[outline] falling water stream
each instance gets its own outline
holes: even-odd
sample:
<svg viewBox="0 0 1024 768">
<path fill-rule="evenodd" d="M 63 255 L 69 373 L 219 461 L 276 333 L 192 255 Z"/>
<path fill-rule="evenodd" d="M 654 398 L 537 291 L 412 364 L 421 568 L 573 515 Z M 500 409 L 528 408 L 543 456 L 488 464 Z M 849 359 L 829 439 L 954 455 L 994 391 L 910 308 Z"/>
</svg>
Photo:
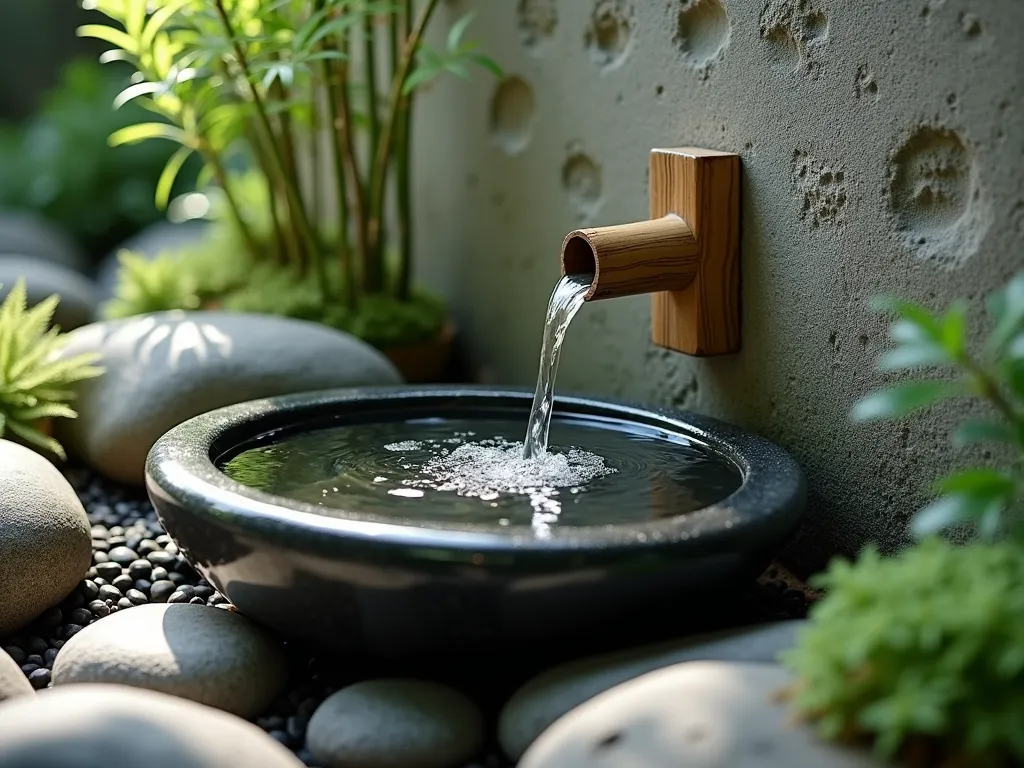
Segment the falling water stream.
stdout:
<svg viewBox="0 0 1024 768">
<path fill-rule="evenodd" d="M 565 275 L 557 282 L 549 301 L 544 330 L 536 389 L 524 442 L 523 459 L 528 460 L 542 456 L 546 452 L 549 436 L 555 383 L 561 348 L 567 328 L 583 304 L 593 278 L 587 275 Z"/>
</svg>

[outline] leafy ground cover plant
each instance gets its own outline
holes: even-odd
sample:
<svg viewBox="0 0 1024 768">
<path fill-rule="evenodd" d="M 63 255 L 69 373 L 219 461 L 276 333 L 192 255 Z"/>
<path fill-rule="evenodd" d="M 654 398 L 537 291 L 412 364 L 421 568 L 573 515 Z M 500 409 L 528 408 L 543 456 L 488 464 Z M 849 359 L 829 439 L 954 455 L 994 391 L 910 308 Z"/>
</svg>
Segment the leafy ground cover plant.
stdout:
<svg viewBox="0 0 1024 768">
<path fill-rule="evenodd" d="M 48 327 L 60 299 L 55 294 L 28 310 L 24 281 L 18 281 L 0 307 L 0 438 L 12 438 L 29 446 L 49 452 L 62 459 L 66 458 L 63 447 L 40 427 L 41 422 L 53 418 L 76 418 L 78 413 L 69 405 L 75 395 L 68 387 L 75 382 L 100 375 L 104 371 L 94 364 L 98 359 L 96 355 L 88 354 L 57 360 L 52 357 L 66 342 L 58 327 Z"/>
<path fill-rule="evenodd" d="M 946 376 L 910 379 L 862 399 L 853 410 L 855 420 L 899 419 L 949 398 L 970 398 L 987 402 L 992 418 L 962 422 L 952 436 L 956 447 L 987 441 L 1004 447 L 1005 465 L 961 469 L 935 483 L 936 499 L 913 518 L 912 530 L 920 542 L 895 557 L 883 558 L 870 546 L 852 563 L 839 558 L 811 582 L 826 594 L 810 611 L 811 620 L 795 648 L 782 658 L 798 679 L 791 693 L 797 714 L 816 723 L 827 738 L 871 742 L 879 754 L 919 766 L 998 768 L 1024 763 L 1024 558 L 1024 534 L 1020 507 L 1024 471 L 1024 279 L 1022 272 L 986 302 L 992 327 L 980 351 L 970 350 L 967 341 L 967 303 L 957 302 L 941 315 L 913 303 L 883 297 L 875 305 L 897 314 L 889 332 L 896 346 L 879 360 L 882 370 L 943 369 Z M 938 534 L 966 526 L 975 536 L 967 545 L 956 545 Z"/>
<path fill-rule="evenodd" d="M 163 119 L 129 126 L 111 135 L 116 146 L 163 138 L 181 145 L 166 166 L 157 189 L 156 202 L 162 207 L 181 164 L 197 153 L 204 163 L 201 184 L 212 183 L 223 201 L 221 218 L 247 256 L 237 277 L 262 279 L 264 286 L 241 297 L 219 297 L 224 306 L 236 301 L 282 313 L 293 303 L 285 300 L 312 285 L 322 320 L 349 328 L 379 327 L 383 310 L 411 337 L 438 331 L 445 315 L 436 311 L 437 303 L 413 289 L 411 126 L 415 95 L 443 72 L 469 78 L 473 65 L 501 74 L 498 66 L 463 38 L 473 16 L 464 14 L 448 29 L 443 50 L 433 50 L 424 39 L 440 0 L 382 2 L 365 0 L 86 0 L 86 6 L 105 14 L 107 22 L 84 26 L 78 31 L 116 46 L 103 59 L 129 61 L 137 73 L 115 104 L 140 104 Z M 261 189 L 252 195 L 252 180 L 229 172 L 229 163 L 240 156 L 255 172 Z M 279 294 L 272 289 L 277 284 L 290 286 Z M 221 258 L 211 247 L 207 258 Z M 419 321 L 406 322 L 411 311 Z"/>
</svg>

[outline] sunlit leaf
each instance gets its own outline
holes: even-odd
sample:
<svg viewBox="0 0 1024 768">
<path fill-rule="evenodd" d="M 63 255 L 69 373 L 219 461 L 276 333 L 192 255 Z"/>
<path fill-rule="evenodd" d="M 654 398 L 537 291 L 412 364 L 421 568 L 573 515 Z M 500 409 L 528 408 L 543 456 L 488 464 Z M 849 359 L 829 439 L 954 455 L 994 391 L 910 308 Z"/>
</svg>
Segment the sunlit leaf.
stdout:
<svg viewBox="0 0 1024 768">
<path fill-rule="evenodd" d="M 113 103 L 113 108 L 118 109 L 127 103 L 140 96 L 155 94 L 165 90 L 166 86 L 162 83 L 142 82 L 130 86 L 119 93 Z"/>
<path fill-rule="evenodd" d="M 98 39 L 116 46 L 131 54 L 138 54 L 138 48 L 134 39 L 124 32 L 109 26 L 94 24 L 79 26 L 75 33 L 80 37 L 88 37 Z"/>
<path fill-rule="evenodd" d="M 1012 477 L 1001 471 L 989 468 L 973 468 L 955 472 L 937 481 L 934 485 L 935 492 L 949 494 L 961 493 L 986 494 L 993 496 L 1004 496 L 1013 493 L 1016 484 Z"/>
<path fill-rule="evenodd" d="M 854 407 L 852 417 L 857 421 L 865 421 L 886 418 L 894 418 L 906 415 L 916 410 L 930 406 L 939 401 L 961 393 L 960 387 L 947 382 L 936 381 L 908 382 L 907 383 L 871 394 L 858 402 Z"/>
<path fill-rule="evenodd" d="M 174 152 L 168 160 L 157 182 L 155 197 L 155 204 L 161 210 L 166 209 L 173 185 L 182 167 L 193 151 L 190 147 L 183 146 Z"/>
<path fill-rule="evenodd" d="M 452 52 L 456 51 L 463 36 L 475 17 L 477 12 L 474 10 L 465 14 L 453 24 L 448 33 L 446 40 L 446 47 L 448 51 Z"/>
<path fill-rule="evenodd" d="M 181 129 L 165 123 L 143 123 L 126 127 L 117 131 L 111 135 L 108 141 L 111 146 L 118 146 L 124 144 L 133 144 L 147 139 L 160 138 L 171 140 L 186 145 L 191 145 L 191 137 Z"/>
<path fill-rule="evenodd" d="M 953 362 L 948 351 L 944 347 L 931 343 L 925 342 L 902 346 L 887 352 L 881 356 L 878 366 L 881 371 L 889 371 L 924 366 L 943 365 Z"/>
</svg>

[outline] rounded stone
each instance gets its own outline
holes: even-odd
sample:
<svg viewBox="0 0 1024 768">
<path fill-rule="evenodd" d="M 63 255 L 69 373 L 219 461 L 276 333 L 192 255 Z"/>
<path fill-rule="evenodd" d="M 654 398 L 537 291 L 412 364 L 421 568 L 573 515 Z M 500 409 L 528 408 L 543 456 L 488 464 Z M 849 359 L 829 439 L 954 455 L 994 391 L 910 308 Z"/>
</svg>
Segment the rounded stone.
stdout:
<svg viewBox="0 0 1024 768">
<path fill-rule="evenodd" d="M 513 695 L 501 711 L 498 726 L 499 741 L 504 752 L 513 759 L 519 759 L 534 740 L 564 714 L 605 691 L 655 670 L 688 661 L 775 662 L 780 652 L 794 646 L 797 633 L 806 622 L 794 620 L 752 626 L 678 639 L 572 661 L 550 669 L 530 680 Z"/>
<path fill-rule="evenodd" d="M 9 699 L 34 693 L 34 688 L 23 672 L 17 661 L 10 656 L 6 651 L 0 648 L 0 702 Z"/>
<path fill-rule="evenodd" d="M 688 662 L 654 671 L 609 690 L 568 713 L 541 735 L 525 754 L 518 768 L 590 768 L 595 765 L 706 768 L 870 768 L 883 765 L 864 752 L 819 741 L 812 727 L 793 725 L 787 706 L 777 697 L 792 681 L 790 675 L 778 665 L 758 663 Z"/>
<path fill-rule="evenodd" d="M 398 384 L 402 381 L 397 369 L 385 356 L 357 338 L 315 323 L 266 315 L 214 312 L 163 312 L 89 325 L 71 332 L 61 355 L 67 356 L 96 351 L 106 372 L 103 376 L 76 383 L 78 419 L 61 421 L 56 430 L 65 447 L 111 479 L 141 485 L 146 457 L 154 442 L 172 427 L 192 417 L 229 404 L 292 393 L 341 387 Z"/>
<path fill-rule="evenodd" d="M 319 765 L 329 768 L 456 768 L 463 765 L 480 750 L 484 737 L 483 718 L 476 705 L 461 693 L 437 683 L 419 680 L 394 678 L 363 681 L 347 687 L 328 697 L 313 714 L 307 730 L 307 746 Z"/>
<path fill-rule="evenodd" d="M 248 718 L 261 714 L 287 682 L 286 662 L 280 647 L 241 615 L 205 606 L 156 604 L 146 604 L 116 613 L 83 629 L 64 646 L 53 667 L 53 683 L 58 686 L 71 683 L 108 683 L 128 685 L 158 691 L 188 699 Z"/>
<path fill-rule="evenodd" d="M 0 637 L 14 632 L 59 602 L 76 588 L 90 567 L 91 558 L 90 527 L 86 513 L 73 488 L 59 471 L 46 458 L 23 446 L 0 439 Z"/>
<path fill-rule="evenodd" d="M 303 768 L 301 761 L 254 725 L 229 714 L 190 701 L 155 692 L 114 685 L 77 685 L 50 689 L 32 697 L 23 697 L 0 704 L 0 768 L 138 768 Z"/>
<path fill-rule="evenodd" d="M 0 301 L 4 300 L 20 278 L 25 281 L 27 306 L 32 307 L 54 294 L 58 294 L 60 300 L 54 314 L 52 323 L 64 331 L 69 331 L 92 322 L 95 318 L 97 303 L 96 292 L 92 282 L 74 270 L 36 258 L 17 255 L 0 255 Z"/>
<path fill-rule="evenodd" d="M 5 209 L 0 211 L 0 254 L 18 254 L 36 260 L 55 264 L 84 273 L 89 269 L 88 259 L 82 250 L 66 232 L 33 212 L 22 210 Z"/>
</svg>

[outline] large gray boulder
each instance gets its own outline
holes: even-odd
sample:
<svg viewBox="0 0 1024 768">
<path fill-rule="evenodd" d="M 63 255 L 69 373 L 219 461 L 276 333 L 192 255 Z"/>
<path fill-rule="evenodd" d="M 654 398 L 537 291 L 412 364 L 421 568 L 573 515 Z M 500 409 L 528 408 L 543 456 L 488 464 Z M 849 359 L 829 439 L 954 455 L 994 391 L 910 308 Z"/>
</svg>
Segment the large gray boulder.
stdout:
<svg viewBox="0 0 1024 768">
<path fill-rule="evenodd" d="M 0 253 L 9 254 L 18 254 L 43 260 L 85 273 L 89 272 L 90 266 L 85 254 L 82 250 L 71 238 L 56 225 L 48 222 L 37 214 L 30 211 L 10 209 L 0 210 Z"/>
<path fill-rule="evenodd" d="M 93 623 L 71 638 L 61 650 L 53 667 L 54 685 L 93 683 L 121 684 L 154 690 L 188 699 L 244 717 L 254 717 L 262 713 L 282 690 L 287 680 L 287 665 L 280 646 L 251 622 L 239 614 L 210 606 L 182 604 L 148 604 L 120 612 Z"/>
<path fill-rule="evenodd" d="M 682 662 L 700 660 L 758 662 L 775 662 L 780 652 L 793 646 L 799 629 L 806 624 L 802 621 L 792 620 L 745 627 L 683 638 L 585 658 L 563 664 L 546 671 L 524 684 L 505 705 L 500 715 L 498 728 L 500 745 L 509 757 L 517 760 L 541 733 L 566 713 L 607 690 L 652 671 Z"/>
<path fill-rule="evenodd" d="M 21 697 L 0 704 L 0 768 L 206 768 L 303 768 L 303 764 L 287 749 L 256 726 L 230 714 L 166 694 L 116 685 L 81 684 L 47 690 L 33 697 Z"/>
<path fill-rule="evenodd" d="M 28 448 L 0 439 L 0 637 L 16 632 L 47 609 L 57 604 L 75 588 L 84 576 L 91 564 L 91 544 L 90 527 L 86 513 L 74 490 L 61 473 L 46 459 Z"/>
<path fill-rule="evenodd" d="M 400 384 L 402 378 L 390 361 L 375 349 L 352 336 L 315 323 L 258 314 L 173 311 L 91 324 L 71 333 L 61 355 L 67 356 L 90 352 L 99 352 L 105 375 L 76 384 L 78 419 L 61 421 L 56 434 L 66 448 L 112 480 L 141 485 L 147 454 L 158 438 L 182 421 L 222 406 L 267 397 L 339 387 Z"/>
<path fill-rule="evenodd" d="M 795 724 L 780 694 L 793 682 L 787 672 L 777 665 L 759 663 L 689 662 L 658 670 L 609 690 L 561 718 L 532 745 L 519 764 L 519 768 L 594 768 L 598 766 L 641 766 L 649 768 L 883 768 L 867 751 L 820 741 L 811 726 Z"/>
<path fill-rule="evenodd" d="M 92 322 L 95 318 L 97 306 L 97 295 L 93 283 L 80 273 L 63 266 L 35 257 L 16 255 L 0 255 L 0 303 L 6 298 L 19 279 L 25 279 L 27 306 L 32 307 L 55 293 L 61 298 L 52 322 L 66 332 Z"/>
</svg>

